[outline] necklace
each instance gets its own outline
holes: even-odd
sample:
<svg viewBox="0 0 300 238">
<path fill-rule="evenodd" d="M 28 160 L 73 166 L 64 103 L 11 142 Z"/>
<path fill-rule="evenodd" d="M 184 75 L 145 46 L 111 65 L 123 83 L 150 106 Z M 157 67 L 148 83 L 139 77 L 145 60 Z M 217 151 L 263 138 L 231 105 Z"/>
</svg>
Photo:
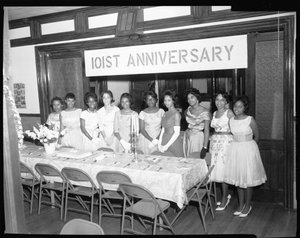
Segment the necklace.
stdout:
<svg viewBox="0 0 300 238">
<path fill-rule="evenodd" d="M 91 113 L 93 113 L 98 112 L 96 110 L 92 111 L 91 112 L 89 108 L 86 110 Z"/>
</svg>

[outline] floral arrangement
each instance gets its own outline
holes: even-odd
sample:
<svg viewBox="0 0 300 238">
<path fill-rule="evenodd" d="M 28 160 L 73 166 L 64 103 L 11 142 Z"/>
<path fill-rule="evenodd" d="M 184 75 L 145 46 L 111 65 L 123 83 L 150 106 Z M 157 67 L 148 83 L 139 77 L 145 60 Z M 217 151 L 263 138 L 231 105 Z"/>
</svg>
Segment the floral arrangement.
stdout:
<svg viewBox="0 0 300 238">
<path fill-rule="evenodd" d="M 21 121 L 21 118 L 17 110 L 15 103 L 15 101 L 10 90 L 8 86 L 4 84 L 3 87 L 3 92 L 6 97 L 6 101 L 7 99 L 10 103 L 12 112 L 13 112 L 13 117 L 15 122 L 15 126 L 17 134 L 18 140 L 18 147 L 20 150 L 24 148 L 25 148 L 23 141 L 24 136 L 23 135 L 23 129 Z"/>
<path fill-rule="evenodd" d="M 51 130 L 44 125 L 38 124 L 39 128 L 39 129 L 33 126 L 33 132 L 26 130 L 24 133 L 28 135 L 31 138 L 35 140 L 39 140 L 42 144 L 47 143 L 49 144 L 57 141 L 59 136 L 59 132 Z"/>
</svg>

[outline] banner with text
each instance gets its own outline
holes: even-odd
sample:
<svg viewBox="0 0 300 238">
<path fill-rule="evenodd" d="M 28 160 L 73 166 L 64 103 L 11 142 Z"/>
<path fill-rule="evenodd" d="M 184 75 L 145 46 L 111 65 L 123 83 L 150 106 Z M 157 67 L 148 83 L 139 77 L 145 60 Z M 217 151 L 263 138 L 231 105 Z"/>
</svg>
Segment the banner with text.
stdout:
<svg viewBox="0 0 300 238">
<path fill-rule="evenodd" d="M 123 47 L 92 50 L 84 51 L 86 76 L 102 76 L 117 75 L 138 74 L 161 73 L 172 72 L 195 71 L 227 69 L 247 68 L 247 35 L 234 36 L 214 38 L 194 40 L 165 43 Z"/>
</svg>

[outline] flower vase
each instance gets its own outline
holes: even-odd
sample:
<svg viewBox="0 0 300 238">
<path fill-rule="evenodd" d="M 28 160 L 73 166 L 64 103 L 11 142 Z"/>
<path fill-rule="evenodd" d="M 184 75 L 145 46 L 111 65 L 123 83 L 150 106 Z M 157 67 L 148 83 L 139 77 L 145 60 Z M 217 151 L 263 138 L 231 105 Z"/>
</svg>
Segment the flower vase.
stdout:
<svg viewBox="0 0 300 238">
<path fill-rule="evenodd" d="M 47 144 L 49 143 L 44 143 L 44 147 L 46 154 L 53 154 L 55 151 L 55 143 L 51 143 Z"/>
</svg>

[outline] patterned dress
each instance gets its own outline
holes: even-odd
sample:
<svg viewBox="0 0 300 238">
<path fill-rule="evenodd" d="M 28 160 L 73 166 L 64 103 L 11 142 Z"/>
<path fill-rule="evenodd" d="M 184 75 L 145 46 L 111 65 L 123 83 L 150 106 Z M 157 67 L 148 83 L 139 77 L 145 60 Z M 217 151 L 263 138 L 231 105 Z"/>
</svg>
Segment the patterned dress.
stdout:
<svg viewBox="0 0 300 238">
<path fill-rule="evenodd" d="M 99 133 L 98 118 L 97 113 L 88 112 L 87 110 L 86 110 L 82 112 L 80 118 L 84 119 L 85 121 L 85 128 L 86 130 L 92 138 L 97 138 Z M 92 141 L 83 134 L 83 138 L 81 147 L 79 149 L 91 151 L 96 151 L 99 147 L 100 149 L 100 145 L 99 143 L 95 145 Z"/>
<path fill-rule="evenodd" d="M 164 127 L 164 133 L 162 137 L 162 142 L 161 144 L 162 146 L 167 144 L 171 138 L 174 133 L 175 119 L 175 114 L 180 112 L 178 112 L 176 111 L 171 117 L 167 118 L 164 116 L 166 115 L 165 113 L 162 119 L 162 127 Z M 183 146 L 182 139 L 179 135 L 172 145 L 169 147 L 167 151 L 169 151 L 173 153 L 176 157 L 182 157 L 184 156 L 183 151 Z"/>
<path fill-rule="evenodd" d="M 131 143 L 130 141 L 131 137 L 130 136 L 131 130 L 132 116 L 134 116 L 138 121 L 138 113 L 134 111 L 131 111 L 131 114 L 122 114 L 121 111 L 117 111 L 115 114 L 114 127 L 114 133 L 119 132 L 120 135 L 123 140 L 129 143 Z M 116 151 L 114 152 L 124 152 L 124 149 L 118 139 L 116 145 Z"/>
<path fill-rule="evenodd" d="M 160 133 L 161 129 L 161 121 L 164 114 L 165 113 L 163 109 L 159 109 L 157 112 L 153 113 L 146 113 L 145 111 L 141 111 L 138 118 L 144 121 L 145 129 L 151 138 L 157 138 Z M 149 148 L 150 141 L 141 134 L 140 133 L 138 144 L 138 149 L 142 151 L 143 151 L 144 154 L 150 154 L 153 152 L 158 150 L 158 149 L 157 145 L 150 149 Z"/>
<path fill-rule="evenodd" d="M 257 143 L 253 139 L 253 132 L 250 126 L 251 118 L 253 117 L 249 116 L 242 120 L 238 120 L 231 118 L 229 122 L 232 134 L 233 134 L 233 142 L 229 145 L 227 153 L 227 158 L 225 166 L 224 179 L 225 182 L 242 188 L 252 187 L 260 185 L 264 183 L 267 179 Z"/>
<path fill-rule="evenodd" d="M 186 120 L 188 124 L 188 129 L 184 132 L 183 141 L 184 156 L 186 157 L 191 153 L 201 151 L 203 146 L 204 140 L 204 134 L 203 132 L 205 124 L 205 120 L 210 120 L 210 116 L 208 111 L 205 111 L 201 113 L 197 116 L 193 115 L 190 111 L 191 110 L 191 106 L 189 106 L 187 110 L 186 116 Z"/>
<path fill-rule="evenodd" d="M 83 134 L 80 128 L 80 116 L 82 111 L 83 110 L 78 108 L 78 109 L 71 111 L 66 111 L 64 110 L 61 112 L 63 129 L 66 127 L 67 129 L 67 133 L 62 137 L 61 144 L 63 146 L 76 148 L 74 149 L 80 149 L 82 146 Z"/>
<path fill-rule="evenodd" d="M 227 151 L 229 144 L 233 141 L 233 137 L 230 133 L 229 123 L 229 119 L 227 116 L 228 110 L 226 110 L 220 118 L 215 118 L 216 112 L 214 112 L 212 121 L 210 126 L 214 128 L 216 133 L 213 134 L 210 139 L 210 144 L 211 162 L 212 166 L 214 163 L 215 167 L 211 174 L 211 180 L 217 182 L 224 182 L 224 176 L 225 164 L 227 156 Z"/>
<path fill-rule="evenodd" d="M 109 112 L 107 113 L 105 109 L 105 107 L 100 108 L 97 113 L 98 113 L 99 129 L 100 131 L 104 131 L 106 136 L 106 137 L 110 137 L 110 141 L 108 141 L 112 144 L 107 144 L 103 137 L 101 133 L 100 134 L 99 139 L 100 137 L 100 147 L 110 148 L 116 151 L 116 147 L 118 142 L 116 137 L 114 135 L 114 123 L 115 113 L 121 109 L 117 108 L 119 107 L 113 106 L 113 109 Z"/>
</svg>

